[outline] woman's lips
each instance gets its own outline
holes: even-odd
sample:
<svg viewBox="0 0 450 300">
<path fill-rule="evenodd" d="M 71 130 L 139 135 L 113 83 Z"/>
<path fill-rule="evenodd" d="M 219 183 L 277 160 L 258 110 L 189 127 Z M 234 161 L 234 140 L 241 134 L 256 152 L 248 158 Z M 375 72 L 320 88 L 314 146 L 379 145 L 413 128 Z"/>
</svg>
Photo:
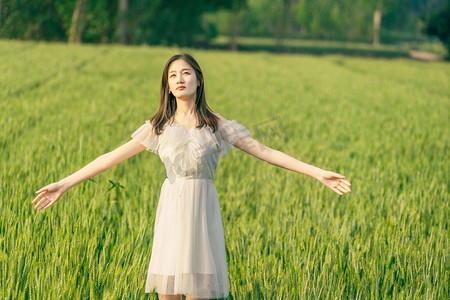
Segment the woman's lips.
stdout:
<svg viewBox="0 0 450 300">
<path fill-rule="evenodd" d="M 186 88 L 183 86 L 179 86 L 181 87 L 177 87 L 176 90 L 182 90 Z"/>
</svg>

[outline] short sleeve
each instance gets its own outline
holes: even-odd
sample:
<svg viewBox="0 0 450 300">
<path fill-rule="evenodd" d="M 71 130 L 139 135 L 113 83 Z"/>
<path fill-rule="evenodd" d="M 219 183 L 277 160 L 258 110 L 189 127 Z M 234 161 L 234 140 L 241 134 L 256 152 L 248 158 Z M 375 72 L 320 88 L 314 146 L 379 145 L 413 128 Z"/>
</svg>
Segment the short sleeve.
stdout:
<svg viewBox="0 0 450 300">
<path fill-rule="evenodd" d="M 152 152 L 158 154 L 158 146 L 159 144 L 158 139 L 159 141 L 158 135 L 156 135 L 153 129 L 153 127 L 149 120 L 146 120 L 144 124 L 135 131 L 131 136 L 134 139 L 138 140 L 141 144 L 145 146 L 147 151 Z"/>
<path fill-rule="evenodd" d="M 221 137 L 224 142 L 222 143 L 221 148 L 220 155 L 223 156 L 229 153 L 233 149 L 233 145 L 238 141 L 243 138 L 251 136 L 251 134 L 247 128 L 235 120 L 232 120 L 218 127 L 218 131 Z"/>
</svg>

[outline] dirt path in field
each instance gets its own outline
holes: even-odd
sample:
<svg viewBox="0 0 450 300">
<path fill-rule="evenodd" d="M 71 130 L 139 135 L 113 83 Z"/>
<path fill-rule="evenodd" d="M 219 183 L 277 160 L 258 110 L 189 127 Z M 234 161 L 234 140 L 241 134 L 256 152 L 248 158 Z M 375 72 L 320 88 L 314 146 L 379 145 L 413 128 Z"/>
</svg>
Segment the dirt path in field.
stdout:
<svg viewBox="0 0 450 300">
<path fill-rule="evenodd" d="M 435 54 L 427 52 L 415 51 L 411 50 L 409 53 L 410 57 L 416 59 L 426 61 L 439 61 L 443 59 L 439 56 Z"/>
</svg>

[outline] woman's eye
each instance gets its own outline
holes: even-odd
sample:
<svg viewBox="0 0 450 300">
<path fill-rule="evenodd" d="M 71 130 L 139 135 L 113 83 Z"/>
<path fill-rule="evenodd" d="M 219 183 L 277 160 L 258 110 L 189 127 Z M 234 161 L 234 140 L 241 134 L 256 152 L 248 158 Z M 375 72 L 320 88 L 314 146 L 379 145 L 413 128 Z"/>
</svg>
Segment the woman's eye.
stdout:
<svg viewBox="0 0 450 300">
<path fill-rule="evenodd" d="M 187 72 L 182 73 L 185 75 L 189 75 L 191 73 Z"/>
<path fill-rule="evenodd" d="M 171 78 L 175 77 L 175 75 L 173 74 L 171 74 L 170 77 Z"/>
</svg>

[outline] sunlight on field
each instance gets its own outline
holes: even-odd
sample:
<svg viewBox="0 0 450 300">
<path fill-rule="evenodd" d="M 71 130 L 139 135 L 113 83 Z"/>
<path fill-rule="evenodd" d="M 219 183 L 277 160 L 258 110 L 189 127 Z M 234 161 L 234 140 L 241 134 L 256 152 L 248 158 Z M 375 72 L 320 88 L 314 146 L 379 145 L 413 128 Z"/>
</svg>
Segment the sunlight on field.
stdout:
<svg viewBox="0 0 450 300">
<path fill-rule="evenodd" d="M 72 173 L 100 155 L 128 141 L 131 135 L 157 108 L 161 73 L 167 58 L 179 52 L 189 51 L 198 60 L 205 74 L 207 99 L 211 109 L 245 125 L 257 140 L 314 165 L 345 174 L 352 183 L 352 194 L 339 196 L 310 178 L 279 169 L 236 150 L 221 160 L 215 179 L 223 218 L 229 270 L 230 299 L 319 299 L 346 298 L 443 299 L 449 295 L 450 260 L 448 187 L 450 68 L 448 63 L 426 63 L 402 59 L 393 60 L 350 58 L 339 56 L 307 56 L 220 52 L 158 47 L 72 46 L 58 44 L 0 41 L 0 145 L 1 149 L 0 224 L 0 289 L 6 299 L 34 298 L 157 299 L 154 294 L 145 296 L 144 287 L 151 251 L 154 221 L 160 188 L 165 176 L 164 166 L 155 154 L 143 153 L 70 190 L 48 211 L 35 211 L 31 202 L 37 189 Z M 111 188 L 109 180 L 120 183 L 124 189 Z"/>
</svg>

